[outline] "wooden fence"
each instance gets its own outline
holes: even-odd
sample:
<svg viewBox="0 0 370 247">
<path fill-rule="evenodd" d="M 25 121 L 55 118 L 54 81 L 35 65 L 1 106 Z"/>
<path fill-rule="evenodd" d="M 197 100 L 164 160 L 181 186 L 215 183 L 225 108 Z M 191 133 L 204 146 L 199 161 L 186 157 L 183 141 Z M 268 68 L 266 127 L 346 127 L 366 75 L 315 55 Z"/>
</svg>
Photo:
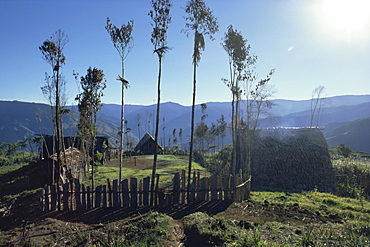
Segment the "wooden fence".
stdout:
<svg viewBox="0 0 370 247">
<path fill-rule="evenodd" d="M 230 200 L 238 202 L 247 199 L 249 195 L 250 177 L 246 175 L 209 177 L 200 178 L 199 172 L 193 174 L 192 182 L 189 190 L 187 189 L 185 175 L 185 170 L 180 173 L 174 174 L 172 189 L 167 189 L 159 188 L 159 175 L 156 176 L 155 187 L 154 191 L 150 191 L 150 178 L 148 177 L 139 180 L 135 178 L 126 179 L 119 183 L 118 180 L 108 181 L 107 185 L 97 186 L 94 191 L 88 186 L 79 183 L 79 179 L 75 179 L 72 183 L 65 183 L 58 189 L 56 185 L 45 186 L 42 197 L 42 203 L 43 211 L 67 210 L 82 210 L 103 207 L 110 207 L 119 208 L 123 207 L 158 206 L 164 206 L 186 204 L 205 201 L 216 200 Z"/>
</svg>

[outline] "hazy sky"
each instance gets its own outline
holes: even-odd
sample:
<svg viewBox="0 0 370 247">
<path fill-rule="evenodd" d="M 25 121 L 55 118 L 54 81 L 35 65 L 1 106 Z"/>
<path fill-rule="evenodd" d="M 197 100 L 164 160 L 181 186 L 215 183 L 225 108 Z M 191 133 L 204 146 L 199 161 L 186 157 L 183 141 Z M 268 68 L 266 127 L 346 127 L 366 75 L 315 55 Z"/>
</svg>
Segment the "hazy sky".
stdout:
<svg viewBox="0 0 370 247">
<path fill-rule="evenodd" d="M 258 56 L 257 71 L 262 79 L 272 68 L 276 70 L 272 80 L 276 92 L 273 98 L 286 99 L 309 99 L 314 88 L 320 85 L 325 86 L 325 95 L 329 96 L 351 94 L 370 94 L 370 1 L 364 0 L 206 0 L 207 4 L 219 20 L 220 30 L 213 42 L 206 38 L 206 48 L 198 68 L 197 103 L 213 101 L 231 101 L 230 92 L 220 79 L 229 75 L 227 55 L 220 44 L 228 26 L 232 24 L 248 41 L 251 46 L 251 52 Z M 126 104 L 151 104 L 156 102 L 156 94 L 158 59 L 150 42 L 150 34 L 152 30 L 148 14 L 150 7 L 150 0 L 62 0 L 30 0 L 26 1 L 10 0 L 0 0 L 0 99 L 36 102 L 47 102 L 39 88 L 44 85 L 45 72 L 51 73 L 51 68 L 43 59 L 38 47 L 58 29 L 62 29 L 70 38 L 64 52 L 67 59 L 62 71 L 67 81 L 69 104 L 76 104 L 73 100 L 78 92 L 77 84 L 72 74 L 74 70 L 84 76 L 89 65 L 103 70 L 108 81 L 103 103 L 120 103 L 120 84 L 116 79 L 120 72 L 120 59 L 105 28 L 107 16 L 117 26 L 134 19 L 134 29 L 133 34 L 135 45 L 126 60 L 125 75 L 131 86 L 126 92 Z M 185 26 L 184 15 L 185 0 L 173 0 L 172 19 L 168 35 L 168 46 L 173 48 L 166 55 L 163 62 L 162 93 L 162 102 L 171 101 L 187 105 L 191 105 L 192 79 L 192 56 L 193 36 L 186 37 L 181 31 Z"/>
</svg>

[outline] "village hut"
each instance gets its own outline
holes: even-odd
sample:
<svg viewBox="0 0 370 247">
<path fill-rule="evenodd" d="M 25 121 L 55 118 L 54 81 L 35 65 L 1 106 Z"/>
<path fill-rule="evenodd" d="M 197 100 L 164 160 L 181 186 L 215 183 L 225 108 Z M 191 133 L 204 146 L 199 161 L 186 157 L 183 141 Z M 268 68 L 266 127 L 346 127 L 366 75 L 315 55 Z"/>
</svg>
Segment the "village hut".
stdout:
<svg viewBox="0 0 370 247">
<path fill-rule="evenodd" d="M 149 133 L 146 133 L 136 146 L 134 150 L 137 152 L 139 151 L 140 153 L 145 154 L 154 154 L 156 146 L 157 144 L 158 150 L 159 151 L 163 151 L 163 149 L 155 140 Z"/>
<path fill-rule="evenodd" d="M 293 190 L 318 190 L 324 192 L 333 192 L 335 189 L 335 177 L 328 149 L 327 143 L 320 129 L 316 128 L 276 128 L 270 129 L 256 130 L 251 152 L 251 164 L 252 186 L 267 186 L 265 187 Z"/>
<path fill-rule="evenodd" d="M 42 137 L 44 138 L 43 139 L 40 156 L 41 154 L 41 159 L 46 159 L 48 158 L 55 153 L 55 148 L 54 146 L 56 141 L 56 137 L 52 135 L 46 135 Z M 94 152 L 98 151 L 104 155 L 104 156 L 108 157 L 109 149 L 109 144 L 108 137 L 100 136 L 96 136 L 95 139 L 95 145 Z M 81 148 L 82 142 L 80 137 L 76 136 L 67 136 L 63 137 L 64 149 L 68 149 L 69 147 L 73 147 L 79 150 L 81 150 Z"/>
<path fill-rule="evenodd" d="M 77 178 L 81 181 L 84 179 L 86 172 L 88 172 L 88 163 L 85 162 L 84 154 L 81 154 L 82 142 L 80 137 L 69 137 L 67 136 L 63 138 L 64 144 L 63 149 L 62 147 L 64 160 L 60 178 L 64 182 L 68 180 L 66 179 Z M 47 135 L 43 136 L 43 140 L 40 152 L 40 156 L 41 164 L 47 167 L 49 172 L 48 177 L 48 181 L 52 182 L 51 181 L 55 180 L 56 171 L 53 169 L 55 161 L 57 160 L 57 156 L 55 148 L 55 144 L 56 140 L 55 136 Z M 94 153 L 98 151 L 103 154 L 102 163 L 109 158 L 109 143 L 107 137 L 97 136 L 95 138 L 95 142 Z M 92 153 L 88 154 L 91 158 Z M 53 176 L 53 170 L 55 174 Z"/>
</svg>

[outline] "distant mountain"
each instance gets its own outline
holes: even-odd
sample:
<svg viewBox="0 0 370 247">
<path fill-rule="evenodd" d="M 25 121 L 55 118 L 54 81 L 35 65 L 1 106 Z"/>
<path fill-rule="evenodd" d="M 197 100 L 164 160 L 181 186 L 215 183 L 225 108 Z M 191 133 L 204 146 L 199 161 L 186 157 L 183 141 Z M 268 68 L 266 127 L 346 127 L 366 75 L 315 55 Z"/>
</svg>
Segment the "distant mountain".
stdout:
<svg viewBox="0 0 370 247">
<path fill-rule="evenodd" d="M 325 138 L 330 146 L 336 146 L 342 143 L 349 147 L 355 151 L 359 151 L 370 152 L 370 117 L 359 119 L 343 123 L 331 123 L 326 126 L 324 133 Z"/>
<path fill-rule="evenodd" d="M 50 110 L 50 106 L 46 104 L 20 102 L 16 101 L 0 101 L 0 142 L 16 142 L 31 136 L 42 134 L 52 134 L 53 130 Z M 325 134 L 330 145 L 334 145 L 340 140 L 340 131 L 346 128 L 333 129 L 349 122 L 370 117 L 370 95 L 349 95 L 326 98 L 320 110 L 319 118 L 315 116 L 313 126 L 325 127 Z M 275 104 L 267 116 L 261 116 L 260 123 L 260 128 L 281 127 L 306 127 L 310 125 L 311 111 L 311 100 L 296 101 L 276 99 L 271 101 Z M 169 139 L 173 139 L 174 128 L 178 141 L 180 141 L 178 134 L 181 128 L 183 143 L 188 142 L 190 131 L 190 122 L 191 106 L 185 106 L 171 102 L 161 103 L 161 111 L 159 141 L 162 145 L 169 146 Z M 133 105 L 125 104 L 125 127 L 129 129 L 127 141 L 136 143 L 147 131 L 154 136 L 156 105 Z M 119 139 L 118 132 L 120 124 L 121 106 L 114 104 L 104 104 L 98 115 L 97 125 L 99 134 L 108 136 L 112 145 L 117 145 Z M 231 102 L 208 102 L 206 112 L 207 116 L 205 123 L 210 126 L 217 123 L 223 114 L 226 122 L 231 122 Z M 77 122 L 79 114 L 76 106 L 67 106 L 72 111 L 63 117 L 64 135 L 75 135 Z M 354 150 L 370 151 L 364 144 L 357 146 L 352 144 L 348 134 L 345 142 L 340 142 L 350 146 Z M 195 123 L 199 122 L 202 114 L 200 105 L 195 106 Z M 225 143 L 230 142 L 230 137 L 226 136 Z M 243 102 L 240 107 L 245 111 Z M 361 126 L 367 127 L 365 122 Z M 349 128 L 354 125 L 348 123 Z"/>
</svg>

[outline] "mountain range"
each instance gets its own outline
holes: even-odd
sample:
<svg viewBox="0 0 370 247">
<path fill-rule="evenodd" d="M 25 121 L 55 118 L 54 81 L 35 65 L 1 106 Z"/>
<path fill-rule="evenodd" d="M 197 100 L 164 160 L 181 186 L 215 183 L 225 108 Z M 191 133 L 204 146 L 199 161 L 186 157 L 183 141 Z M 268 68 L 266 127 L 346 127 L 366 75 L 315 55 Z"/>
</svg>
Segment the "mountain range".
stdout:
<svg viewBox="0 0 370 247">
<path fill-rule="evenodd" d="M 343 143 L 352 149 L 358 151 L 370 152 L 370 95 L 348 95 L 323 98 L 321 106 L 315 113 L 312 126 L 321 127 L 329 145 L 334 146 Z M 14 101 L 0 101 L 0 142 L 13 143 L 36 135 L 53 133 L 51 110 L 50 106 L 46 104 Z M 311 100 L 284 100 L 279 99 L 270 101 L 275 105 L 269 111 L 267 116 L 261 116 L 259 128 L 286 127 L 307 127 L 311 125 Z M 191 106 L 186 106 L 171 102 L 161 103 L 159 143 L 167 147 L 174 134 L 179 141 L 179 130 L 182 129 L 182 139 L 185 144 L 189 138 L 190 126 Z M 129 142 L 136 143 L 147 132 L 154 136 L 156 105 L 135 105 L 125 104 L 125 127 L 129 130 L 128 135 Z M 117 145 L 119 139 L 117 134 L 120 124 L 121 105 L 113 104 L 104 104 L 99 112 L 97 123 L 99 135 L 104 135 L 109 137 L 111 145 Z M 208 114 L 204 122 L 208 125 L 217 124 L 217 120 L 223 115 L 226 122 L 231 122 L 231 102 L 208 102 L 205 114 Z M 76 106 L 66 106 L 71 112 L 63 116 L 64 135 L 75 135 L 77 122 L 79 114 Z M 195 122 L 199 122 L 202 116 L 201 105 L 195 105 Z M 225 139 L 225 144 L 230 142 L 229 134 Z M 245 107 L 242 101 L 241 112 L 245 112 Z"/>
</svg>

